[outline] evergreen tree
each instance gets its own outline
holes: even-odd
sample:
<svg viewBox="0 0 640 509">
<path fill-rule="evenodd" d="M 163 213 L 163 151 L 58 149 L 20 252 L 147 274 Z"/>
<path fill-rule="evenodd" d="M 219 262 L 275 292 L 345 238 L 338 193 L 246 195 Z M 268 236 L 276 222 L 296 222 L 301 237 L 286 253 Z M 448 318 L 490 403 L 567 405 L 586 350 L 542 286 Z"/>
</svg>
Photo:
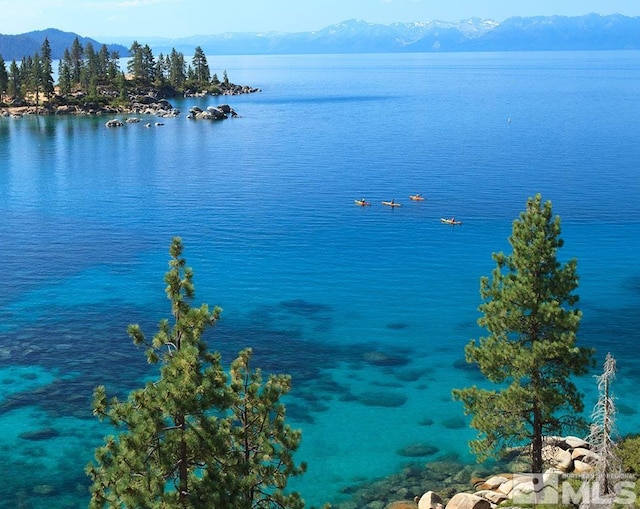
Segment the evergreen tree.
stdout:
<svg viewBox="0 0 640 509">
<path fill-rule="evenodd" d="M 219 353 L 210 353 L 202 336 L 219 318 L 221 310 L 217 306 L 211 312 L 205 303 L 197 309 L 189 305 L 195 294 L 192 270 L 186 266 L 181 239 L 174 238 L 170 250 L 170 268 L 165 277 L 167 295 L 171 303 L 172 322 L 162 319 L 157 333 L 149 343 L 138 325 L 130 325 L 128 331 L 135 344 L 146 347 L 147 361 L 160 366 L 160 378 L 132 392 L 126 401 L 107 400 L 105 387 L 99 386 L 94 393 L 94 414 L 111 422 L 119 431 L 119 435 L 106 437 L 104 445 L 96 450 L 95 462 L 87 465 L 87 473 L 92 480 L 90 507 L 155 508 L 211 508 L 248 509 L 261 507 L 300 508 L 302 502 L 297 494 L 285 496 L 282 492 L 288 477 L 303 472 L 303 467 L 295 467 L 291 458 L 299 443 L 300 435 L 284 424 L 284 407 L 278 400 L 289 388 L 289 377 L 271 377 L 263 386 L 259 372 L 248 373 L 249 351 L 242 352 L 231 368 L 231 383 L 221 366 Z"/>
<path fill-rule="evenodd" d="M 21 77 L 20 70 L 15 60 L 12 60 L 9 68 L 8 81 L 7 91 L 9 96 L 15 98 L 22 98 L 22 81 Z"/>
<path fill-rule="evenodd" d="M 156 65 L 152 50 L 149 45 L 145 45 L 141 50 L 142 56 L 142 78 L 145 84 L 150 84 L 154 82 L 155 78 L 156 69 Z"/>
<path fill-rule="evenodd" d="M 197 85 L 201 87 L 205 87 L 209 84 L 211 77 L 210 71 L 206 57 L 201 47 L 197 46 L 194 51 L 194 55 L 192 59 L 192 64 L 194 75 L 194 79 Z"/>
<path fill-rule="evenodd" d="M 54 85 L 52 61 L 52 54 L 50 44 L 46 37 L 41 48 L 41 82 L 42 90 L 46 98 L 49 99 L 54 93 Z"/>
<path fill-rule="evenodd" d="M 134 40 L 130 48 L 129 47 L 130 58 L 127 64 L 127 72 L 134 78 L 141 78 L 143 75 L 143 61 L 142 46 L 138 42 Z"/>
<path fill-rule="evenodd" d="M 106 83 L 108 79 L 108 72 L 110 64 L 110 54 L 106 44 L 103 44 L 100 49 L 98 53 L 97 70 L 98 78 L 101 83 L 105 82 Z"/>
<path fill-rule="evenodd" d="M 70 59 L 70 66 L 72 79 L 72 83 L 76 85 L 81 83 L 81 74 L 83 66 L 83 57 L 84 51 L 77 37 L 73 41 L 69 55 Z"/>
<path fill-rule="evenodd" d="M 84 51 L 84 61 L 85 63 L 83 67 L 82 78 L 83 88 L 88 91 L 90 91 L 91 96 L 95 97 L 97 90 L 96 85 L 100 76 L 100 70 L 99 55 L 95 51 L 93 44 L 89 41 L 85 44 Z"/>
<path fill-rule="evenodd" d="M 130 51 L 131 57 L 127 65 L 128 72 L 135 79 L 147 85 L 152 84 L 155 78 L 156 65 L 151 48 L 147 45 L 142 46 L 135 40 L 129 50 Z"/>
<path fill-rule="evenodd" d="M 33 59 L 31 70 L 29 77 L 29 82 L 31 85 L 31 89 L 34 95 L 34 99 L 36 110 L 36 114 L 38 114 L 38 108 L 40 101 L 40 96 L 42 80 L 42 69 L 40 56 L 37 52 Z"/>
<path fill-rule="evenodd" d="M 154 73 L 155 77 L 155 86 L 162 86 L 165 84 L 168 74 L 168 56 L 166 60 L 163 54 L 164 53 L 160 53 L 156 60 Z"/>
<path fill-rule="evenodd" d="M 58 76 L 59 74 L 58 83 L 60 88 L 60 92 L 62 96 L 66 97 L 71 94 L 73 82 L 72 78 L 71 59 L 70 54 L 68 49 L 65 49 L 62 60 L 60 59 L 58 67 Z"/>
<path fill-rule="evenodd" d="M 19 68 L 20 81 L 23 89 L 23 98 L 27 95 L 32 91 L 32 87 L 33 83 L 32 81 L 33 63 L 33 56 L 27 56 L 22 58 Z"/>
<path fill-rule="evenodd" d="M 192 66 L 188 65 L 186 70 L 187 82 L 191 85 L 195 84 L 196 78 L 195 72 Z"/>
<path fill-rule="evenodd" d="M 118 96 L 120 101 L 126 101 L 127 97 L 127 86 L 126 88 L 127 83 L 126 78 L 124 72 L 118 72 L 116 79 L 116 83 L 118 91 Z"/>
<path fill-rule="evenodd" d="M 6 94 L 8 90 L 9 80 L 9 76 L 7 71 L 6 64 L 4 60 L 0 54 L 0 103 L 2 103 L 4 99 L 4 95 Z"/>
<path fill-rule="evenodd" d="M 182 53 L 177 52 L 174 47 L 168 57 L 169 61 L 168 79 L 170 84 L 175 88 L 180 90 L 184 88 L 186 77 L 186 66 L 184 56 Z"/>
<path fill-rule="evenodd" d="M 471 426 L 480 432 L 470 445 L 479 460 L 498 455 L 509 446 L 530 443 L 532 472 L 539 473 L 543 467 L 542 451 L 544 435 L 561 433 L 565 429 L 585 424 L 579 416 L 583 409 L 582 397 L 572 380 L 572 376 L 585 374 L 592 363 L 593 351 L 576 346 L 576 336 L 582 312 L 575 308 L 579 297 L 572 292 L 578 287 L 577 262 L 573 259 L 561 265 L 557 259 L 557 250 L 563 246 L 559 216 L 553 217 L 551 201 L 543 203 L 539 194 L 527 201 L 526 209 L 514 223 L 510 242 L 513 254 L 494 253 L 493 258 L 497 265 L 490 278 L 481 277 L 480 291 L 483 302 L 478 308 L 482 314 L 477 323 L 488 331 L 488 336 L 469 343 L 464 350 L 467 362 L 476 364 L 484 376 L 500 388 L 492 390 L 475 387 L 453 390 L 453 398 L 463 402 L 466 414 L 472 414 Z"/>
<path fill-rule="evenodd" d="M 113 81 L 117 79 L 121 73 L 119 66 L 119 62 L 120 56 L 117 51 L 111 51 L 109 55 L 107 62 L 106 73 L 107 80 Z"/>
</svg>

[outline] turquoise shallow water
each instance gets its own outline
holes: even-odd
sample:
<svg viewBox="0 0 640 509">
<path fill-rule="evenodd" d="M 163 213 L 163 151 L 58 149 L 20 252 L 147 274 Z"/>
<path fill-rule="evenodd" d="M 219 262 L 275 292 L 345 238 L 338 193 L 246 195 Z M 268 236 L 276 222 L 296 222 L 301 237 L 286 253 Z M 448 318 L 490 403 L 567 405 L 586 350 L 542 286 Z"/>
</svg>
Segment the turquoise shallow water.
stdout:
<svg viewBox="0 0 640 509">
<path fill-rule="evenodd" d="M 512 222 L 530 196 L 540 191 L 563 219 L 564 258 L 577 257 L 583 318 L 579 340 L 597 348 L 599 363 L 610 350 L 618 360 L 619 426 L 624 433 L 640 428 L 635 390 L 640 379 L 638 356 L 640 276 L 637 260 L 640 240 L 638 159 L 640 52 L 550 53 L 216 57 L 209 64 L 219 74 L 226 69 L 232 81 L 262 88 L 262 92 L 246 96 L 196 100 L 202 106 L 227 101 L 241 116 L 218 123 L 188 121 L 184 115 L 148 129 L 142 123 L 107 130 L 104 118 L 42 118 L 0 119 L 0 240 L 4 249 L 0 294 L 0 442 L 11 492 L 0 507 L 84 507 L 88 500 L 83 469 L 106 431 L 90 415 L 91 392 L 96 384 L 105 383 L 113 393 L 129 390 L 149 373 L 142 354 L 131 347 L 125 326 L 138 321 L 149 334 L 168 311 L 163 292 L 171 236 L 183 236 L 188 264 L 194 268 L 198 301 L 223 306 L 223 318 L 209 339 L 228 363 L 239 349 L 251 345 L 263 371 L 292 373 L 294 388 L 287 404 L 292 424 L 304 430 L 299 459 L 309 462 L 309 472 L 294 485 L 311 505 L 345 498 L 341 489 L 396 472 L 409 460 L 397 451 L 413 443 L 436 445 L 439 454 L 454 453 L 471 462 L 465 442 L 472 437 L 459 405 L 451 401 L 450 390 L 478 381 L 462 364 L 464 344 L 481 334 L 476 325 L 480 277 L 492 271 L 491 252 L 507 249 Z M 588 410 L 595 400 L 595 382 L 589 376 L 580 381 Z M 442 226 L 440 216 L 461 218 L 461 227 Z M 379 203 L 393 198 L 403 206 L 393 211 Z M 352 200 L 365 196 L 373 206 L 357 208 Z M 195 100 L 179 100 L 175 104 L 185 113 Z M 409 202 L 412 193 L 424 193 L 426 202 Z"/>
</svg>

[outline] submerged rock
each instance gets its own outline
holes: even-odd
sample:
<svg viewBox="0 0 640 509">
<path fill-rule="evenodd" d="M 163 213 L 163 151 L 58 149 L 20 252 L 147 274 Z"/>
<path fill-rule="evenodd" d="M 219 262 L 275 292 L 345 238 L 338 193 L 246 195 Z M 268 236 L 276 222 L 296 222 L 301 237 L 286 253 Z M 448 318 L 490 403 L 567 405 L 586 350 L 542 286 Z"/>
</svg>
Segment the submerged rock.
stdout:
<svg viewBox="0 0 640 509">
<path fill-rule="evenodd" d="M 439 452 L 439 448 L 431 444 L 423 443 L 414 443 L 406 446 L 397 451 L 398 455 L 408 457 L 420 457 L 429 456 Z"/>
<path fill-rule="evenodd" d="M 403 394 L 391 392 L 377 391 L 370 392 L 366 392 L 358 396 L 357 401 L 367 406 L 390 407 L 400 407 L 407 401 L 407 397 Z"/>
<path fill-rule="evenodd" d="M 60 434 L 58 430 L 54 428 L 45 428 L 37 430 L 29 431 L 24 432 L 19 435 L 20 438 L 26 440 L 37 441 L 46 440 L 58 437 Z"/>
</svg>

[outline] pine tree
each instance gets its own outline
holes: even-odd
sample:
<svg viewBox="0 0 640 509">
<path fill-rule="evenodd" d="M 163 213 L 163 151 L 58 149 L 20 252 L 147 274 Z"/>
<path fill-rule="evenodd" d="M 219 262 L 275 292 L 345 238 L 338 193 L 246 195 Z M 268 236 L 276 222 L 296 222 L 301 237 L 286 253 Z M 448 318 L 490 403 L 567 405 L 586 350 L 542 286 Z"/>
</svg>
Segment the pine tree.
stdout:
<svg viewBox="0 0 640 509">
<path fill-rule="evenodd" d="M 147 43 L 141 48 L 142 54 L 143 76 L 143 83 L 148 85 L 154 82 L 155 78 L 156 68 L 156 64 L 151 47 Z"/>
<path fill-rule="evenodd" d="M 494 253 L 493 258 L 497 265 L 490 278 L 482 276 L 480 292 L 483 302 L 478 308 L 482 314 L 477 323 L 488 331 L 488 336 L 469 343 L 464 350 L 467 362 L 476 364 L 484 376 L 499 388 L 490 390 L 474 386 L 453 391 L 454 399 L 462 401 L 466 414 L 472 414 L 471 426 L 478 431 L 478 437 L 469 444 L 480 461 L 500 455 L 508 447 L 530 443 L 532 473 L 541 472 L 543 465 L 542 452 L 544 435 L 561 433 L 566 428 L 585 426 L 579 415 L 583 409 L 582 397 L 572 380 L 572 376 L 585 374 L 592 363 L 592 350 L 576 347 L 578 325 L 582 315 L 576 307 L 578 296 L 573 293 L 578 286 L 577 261 L 571 260 L 562 265 L 557 261 L 557 251 L 563 246 L 559 216 L 553 217 L 551 201 L 543 203 L 539 194 L 527 201 L 526 209 L 513 224 L 513 230 L 509 241 L 513 250 L 512 254 Z"/>
<path fill-rule="evenodd" d="M 7 71 L 6 64 L 4 60 L 0 54 L 0 103 L 2 103 L 4 99 L 4 96 L 8 90 L 9 80 L 9 76 Z"/>
<path fill-rule="evenodd" d="M 12 60 L 9 68 L 8 79 L 8 84 L 7 89 L 9 97 L 19 99 L 23 97 L 22 88 L 22 80 L 21 76 L 20 69 L 15 60 Z"/>
<path fill-rule="evenodd" d="M 42 55 L 41 60 L 42 71 L 41 72 L 41 83 L 44 94 L 48 101 L 54 93 L 54 84 L 52 62 L 52 54 L 50 44 L 46 37 L 41 48 Z"/>
<path fill-rule="evenodd" d="M 219 319 L 221 308 L 215 307 L 211 312 L 206 304 L 194 309 L 189 302 L 194 298 L 193 271 L 186 266 L 181 239 L 174 238 L 170 250 L 170 268 L 165 277 L 167 295 L 171 303 L 172 322 L 166 319 L 160 322 L 158 332 L 149 343 L 138 325 L 130 325 L 128 331 L 135 344 L 145 347 L 148 363 L 160 365 L 160 378 L 130 393 L 126 401 L 108 400 L 104 386 L 97 387 L 94 394 L 94 414 L 115 426 L 119 434 L 105 438 L 105 444 L 96 450 L 95 461 L 87 466 L 86 472 L 92 480 L 90 507 L 147 508 L 297 508 L 303 507 L 300 497 L 296 493 L 284 495 L 287 477 L 303 473 L 305 466 L 295 467 L 292 457 L 300 442 L 300 434 L 284 424 L 285 408 L 279 400 L 289 389 L 289 377 L 273 376 L 263 385 L 259 371 L 252 373 L 247 369 L 251 351 L 243 351 L 231 367 L 231 381 L 221 366 L 219 353 L 210 353 L 202 336 Z"/>
<path fill-rule="evenodd" d="M 83 60 L 84 50 L 78 38 L 79 37 L 75 37 L 71 47 L 70 54 L 70 66 L 72 79 L 72 83 L 76 85 L 81 83 L 81 75 L 83 67 Z"/>
<path fill-rule="evenodd" d="M 209 85 L 211 77 L 207 59 L 201 47 L 197 46 L 194 51 L 194 55 L 192 59 L 192 64 L 196 86 L 205 87 Z"/>
<path fill-rule="evenodd" d="M 166 83 L 168 74 L 168 56 L 165 60 L 163 53 L 160 53 L 156 59 L 154 75 L 155 75 L 155 81 L 154 85 L 161 87 Z"/>
<path fill-rule="evenodd" d="M 127 72 L 135 79 L 141 79 L 144 75 L 143 54 L 142 47 L 135 39 L 129 49 L 130 57 L 127 63 Z"/>
<path fill-rule="evenodd" d="M 87 91 L 89 96 L 94 100 L 97 96 L 97 84 L 99 80 L 100 74 L 99 54 L 96 52 L 92 43 L 89 41 L 85 44 L 84 51 L 84 63 L 83 70 L 81 74 L 81 78 L 83 89 Z"/>
<path fill-rule="evenodd" d="M 106 78 L 107 82 L 117 80 L 121 72 L 119 66 L 119 62 L 120 56 L 117 51 L 111 51 L 108 56 L 107 60 L 106 73 Z"/>
<path fill-rule="evenodd" d="M 72 90 L 73 81 L 72 77 L 71 58 L 70 54 L 68 49 L 65 49 L 62 60 L 60 59 L 58 67 L 59 82 L 60 92 L 62 96 L 66 97 L 70 95 Z"/>
<path fill-rule="evenodd" d="M 97 69 L 99 81 L 101 83 L 108 83 L 108 75 L 109 67 L 111 63 L 110 58 L 110 54 L 108 48 L 106 44 L 102 44 L 98 53 L 98 62 Z"/>
<path fill-rule="evenodd" d="M 169 63 L 168 78 L 170 85 L 177 89 L 181 89 L 184 87 L 186 79 L 186 73 L 184 56 L 181 52 L 177 52 L 174 47 L 168 57 Z"/>
</svg>

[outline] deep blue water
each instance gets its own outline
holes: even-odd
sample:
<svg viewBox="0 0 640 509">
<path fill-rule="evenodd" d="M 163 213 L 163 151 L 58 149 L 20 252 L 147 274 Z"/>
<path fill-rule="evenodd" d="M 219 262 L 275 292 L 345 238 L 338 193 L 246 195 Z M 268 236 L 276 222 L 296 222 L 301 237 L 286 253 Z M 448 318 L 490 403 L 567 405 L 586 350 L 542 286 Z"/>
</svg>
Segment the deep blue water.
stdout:
<svg viewBox="0 0 640 509">
<path fill-rule="evenodd" d="M 172 236 L 183 237 L 187 262 L 195 270 L 196 301 L 224 307 L 223 319 L 208 338 L 228 363 L 242 347 L 253 346 L 256 363 L 266 372 L 285 372 L 293 375 L 293 389 L 287 404 L 291 424 L 303 429 L 303 443 L 297 458 L 309 462 L 308 474 L 294 484 L 310 505 L 343 499 L 342 488 L 397 472 L 408 460 L 397 451 L 413 443 L 426 443 L 471 462 L 466 443 L 472 436 L 459 404 L 451 402 L 451 389 L 479 381 L 462 364 L 464 344 L 483 333 L 477 327 L 480 277 L 493 270 L 492 252 L 506 250 L 512 223 L 531 196 L 540 191 L 562 218 L 564 245 L 560 257 L 578 259 L 582 319 L 580 342 L 596 348 L 599 365 L 608 351 L 618 359 L 619 429 L 624 433 L 640 429 L 636 395 L 640 376 L 640 266 L 640 180 L 636 171 L 640 157 L 640 52 L 526 53 L 211 57 L 208 65 L 220 75 L 226 69 L 232 82 L 257 86 L 263 91 L 246 96 L 173 101 L 184 114 L 147 129 L 142 122 L 108 130 L 104 118 L 0 118 L 0 243 L 3 247 L 0 291 L 0 438 L 5 488 L 0 507 L 85 507 L 88 499 L 84 467 L 108 430 L 90 417 L 92 387 L 103 382 L 113 394 L 133 389 L 148 372 L 143 354 L 131 346 L 125 327 L 139 321 L 147 334 L 155 333 L 157 320 L 169 314 L 163 280 Z M 206 106 L 223 102 L 230 104 L 241 116 L 220 122 L 192 121 L 185 117 L 190 105 Z M 580 379 L 588 411 L 597 397 L 593 378 Z M 442 226 L 440 216 L 462 219 L 460 227 Z M 364 197 L 373 203 L 369 208 L 354 206 L 354 199 Z M 379 203 L 392 198 L 403 206 L 393 210 Z M 425 202 L 410 203 L 408 195 L 423 192 Z M 22 433 L 50 430 L 38 441 Z"/>
</svg>

